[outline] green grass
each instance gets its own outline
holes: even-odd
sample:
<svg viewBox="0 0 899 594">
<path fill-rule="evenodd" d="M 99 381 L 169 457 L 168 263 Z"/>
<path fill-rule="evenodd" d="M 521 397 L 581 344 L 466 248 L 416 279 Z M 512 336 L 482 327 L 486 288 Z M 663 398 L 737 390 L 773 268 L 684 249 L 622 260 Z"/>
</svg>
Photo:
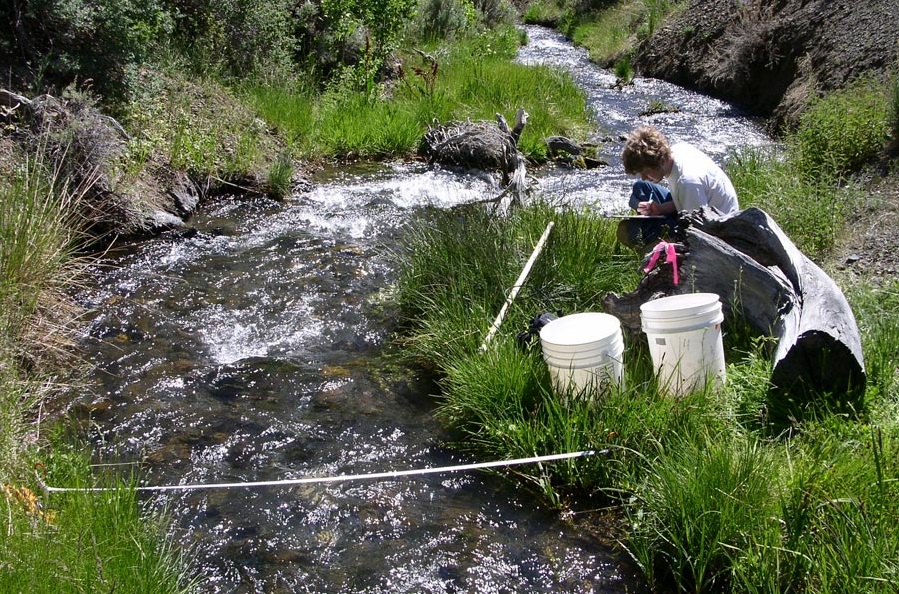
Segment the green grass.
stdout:
<svg viewBox="0 0 899 594">
<path fill-rule="evenodd" d="M 591 58 L 598 63 L 607 65 L 620 60 L 633 46 L 635 42 L 653 34 L 673 11 L 680 9 L 684 5 L 674 0 L 623 0 L 616 2 L 585 4 L 545 1 L 538 4 L 539 8 L 529 8 L 525 16 L 526 22 L 552 22 L 577 44 L 586 48 Z"/>
<path fill-rule="evenodd" d="M 886 592 L 897 586 L 896 561 L 899 533 L 890 518 L 895 517 L 899 475 L 896 370 L 899 330 L 898 286 L 852 287 L 848 294 L 856 308 L 870 375 L 865 408 L 852 417 L 822 411 L 791 428 L 790 435 L 773 433 L 766 417 L 770 351 L 765 340 L 726 326 L 727 381 L 719 391 L 709 388 L 676 399 L 659 396 L 647 347 L 638 336 L 626 336 L 624 390 L 555 394 L 538 344 L 522 349 L 515 337 L 539 311 L 599 311 L 605 291 L 625 291 L 637 283 L 635 256 L 615 254 L 612 223 L 590 213 L 539 202 L 503 219 L 494 218 L 480 210 L 429 213 L 414 225 L 398 257 L 402 269 L 397 296 L 408 326 L 401 338 L 410 356 L 435 370 L 442 388 L 437 416 L 458 435 L 457 447 L 484 458 L 516 457 L 592 449 L 601 453 L 594 457 L 517 471 L 522 483 L 542 493 L 547 505 L 561 507 L 588 494 L 624 508 L 626 527 L 623 543 L 653 585 L 688 592 L 839 592 L 844 582 L 855 592 Z M 550 239 L 486 353 L 479 346 L 547 221 L 556 222 Z"/>
<path fill-rule="evenodd" d="M 742 207 L 756 206 L 768 212 L 802 251 L 814 260 L 820 260 L 828 254 L 841 234 L 848 218 L 856 211 L 871 206 L 869 194 L 852 175 L 875 162 L 888 146 L 890 112 L 888 107 L 889 83 L 862 80 L 823 99 L 816 99 L 802 117 L 799 128 L 778 147 L 769 149 L 745 149 L 737 152 L 728 162 L 727 171 L 735 186 Z"/>
<path fill-rule="evenodd" d="M 189 80 L 175 63 L 155 69 L 144 69 L 133 84 L 132 101 L 121 107 L 123 125 L 133 133 L 128 145 L 129 153 L 125 169 L 134 176 L 147 167 L 168 167 L 188 172 L 198 178 L 239 179 L 245 177 L 259 177 L 264 183 L 267 170 L 282 152 L 262 121 L 222 83 L 212 78 L 196 77 Z"/>
<path fill-rule="evenodd" d="M 301 85 L 290 87 L 249 84 L 243 90 L 248 100 L 268 123 L 285 135 L 296 154 L 308 158 L 353 156 L 369 158 L 413 154 L 428 126 L 435 122 L 470 119 L 494 121 L 497 112 L 511 122 L 518 108 L 522 107 L 531 115 L 518 147 L 529 157 L 539 160 L 546 158 L 545 137 L 552 135 L 582 136 L 586 131 L 586 99 L 569 76 L 545 67 L 530 67 L 510 62 L 520 40 L 519 33 L 510 27 L 444 46 L 428 48 L 436 62 L 431 63 L 411 51 L 404 60 L 404 76 L 380 95 L 372 96 L 357 92 L 351 77 L 319 94 Z"/>
<path fill-rule="evenodd" d="M 567 35 L 577 44 L 586 48 L 592 60 L 602 64 L 624 53 L 631 47 L 642 6 L 642 2 L 623 2 L 614 5 L 596 14 L 588 16 L 571 23 L 566 31 Z"/>
<path fill-rule="evenodd" d="M 567 10 L 563 3 L 556 0 L 538 0 L 529 2 L 523 16 L 523 21 L 527 24 L 535 24 L 553 27 L 558 27 L 561 22 L 565 19 Z"/>
<path fill-rule="evenodd" d="M 24 411 L 32 409 L 47 391 L 41 377 L 30 378 L 21 372 L 23 365 L 35 366 L 59 360 L 70 346 L 66 329 L 68 308 L 61 292 L 77 278 L 80 267 L 74 256 L 77 236 L 75 213 L 84 189 L 70 188 L 50 164 L 39 158 L 23 156 L 19 167 L 0 183 L 0 320 L 0 414 L 3 418 L 0 433 L 0 482 L 12 472 L 24 449 L 24 437 L 29 428 Z"/>
<path fill-rule="evenodd" d="M 771 473 L 777 466 L 773 451 L 756 440 L 711 433 L 703 436 L 690 435 L 673 441 L 668 447 L 661 450 L 639 479 L 635 501 L 626 508 L 632 529 L 628 546 L 651 583 L 672 580 L 685 592 L 702 592 L 726 590 L 733 551 L 744 548 L 754 532 L 768 524 L 773 516 L 771 502 L 775 494 Z"/>
<path fill-rule="evenodd" d="M 118 592 L 173 594 L 190 591 L 193 586 L 186 577 L 187 559 L 168 542 L 163 519 L 143 515 L 132 483 L 121 484 L 108 492 L 59 493 L 38 497 L 24 484 L 9 483 L 4 488 L 6 496 L 0 496 L 0 528 L 5 536 L 0 542 L 0 558 L 4 559 L 4 567 L 0 574 L 0 592 L 45 592 L 49 593 Z M 51 484 L 77 487 L 94 487 L 86 457 L 58 443 L 51 453 L 40 457 L 38 468 L 47 470 L 46 478 Z"/>
<path fill-rule="evenodd" d="M 795 173 L 811 179 L 833 180 L 857 171 L 873 161 L 882 153 L 887 144 L 890 134 L 890 91 L 888 85 L 878 80 L 860 79 L 844 88 L 812 101 L 801 117 L 799 128 L 791 139 L 793 146 Z"/>
<path fill-rule="evenodd" d="M 794 151 L 780 148 L 748 148 L 739 151 L 727 164 L 727 172 L 733 182 L 740 200 L 741 208 L 758 207 L 769 214 L 800 249 L 813 260 L 819 260 L 831 251 L 849 215 L 864 204 L 866 196 L 862 189 L 849 181 L 839 186 L 835 184 L 832 177 L 805 177 L 798 174 Z"/>
</svg>

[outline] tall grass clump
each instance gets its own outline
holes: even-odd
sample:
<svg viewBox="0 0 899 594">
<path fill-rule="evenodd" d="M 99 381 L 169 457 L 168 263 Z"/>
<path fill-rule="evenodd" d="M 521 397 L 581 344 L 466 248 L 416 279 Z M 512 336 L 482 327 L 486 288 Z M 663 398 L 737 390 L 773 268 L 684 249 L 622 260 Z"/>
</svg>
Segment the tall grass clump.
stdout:
<svg viewBox="0 0 899 594">
<path fill-rule="evenodd" d="M 896 590 L 899 531 L 895 526 L 899 490 L 896 445 L 899 436 L 896 355 L 899 350 L 897 286 L 856 286 L 846 293 L 857 313 L 870 378 L 865 408 L 851 417 L 819 410 L 783 434 L 767 420 L 770 343 L 738 328 L 726 327 L 727 383 L 678 398 L 660 396 L 647 348 L 639 335 L 625 334 L 625 383 L 621 389 L 556 393 L 537 341 L 522 345 L 516 336 L 537 312 L 600 311 L 602 294 L 630 290 L 637 281 L 635 256 L 615 254 L 614 224 L 583 210 L 538 201 L 501 219 L 478 207 L 429 212 L 411 224 L 398 257 L 400 276 L 396 294 L 404 322 L 401 337 L 411 357 L 433 370 L 440 386 L 437 417 L 458 436 L 457 448 L 478 456 L 506 458 L 591 449 L 595 456 L 521 469 L 515 475 L 542 496 L 547 505 L 565 507 L 571 495 L 620 506 L 624 524 L 623 544 L 653 586 L 661 591 L 763 593 L 891 592 Z M 490 346 L 484 351 L 479 348 L 531 248 L 549 220 L 555 223 L 549 240 Z M 766 168 L 763 159 L 742 164 L 756 176 Z"/>
<path fill-rule="evenodd" d="M 294 171 L 294 167 L 289 155 L 282 153 L 271 166 L 267 176 L 266 189 L 269 195 L 279 199 L 283 198 L 290 192 Z"/>
<path fill-rule="evenodd" d="M 709 433 L 701 439 L 676 439 L 649 464 L 645 476 L 637 476 L 636 498 L 626 507 L 631 528 L 627 546 L 652 584 L 661 585 L 673 582 L 679 591 L 696 593 L 728 590 L 732 551 L 745 548 L 753 533 L 771 523 L 773 494 L 772 469 L 777 467 L 771 452 L 755 440 Z"/>
<path fill-rule="evenodd" d="M 635 30 L 635 10 L 640 10 L 632 3 L 616 3 L 594 14 L 572 21 L 566 33 L 575 43 L 586 48 L 591 58 L 599 63 L 606 63 L 623 54 L 628 48 L 630 44 L 630 39 Z"/>
<path fill-rule="evenodd" d="M 71 326 L 74 311 L 63 292 L 78 276 L 79 266 L 75 256 L 79 243 L 77 209 L 85 188 L 72 188 L 45 156 L 17 155 L 14 166 L 0 182 L 0 341 L 0 485 L 7 495 L 0 495 L 0 505 L 16 495 L 15 487 L 28 480 L 29 457 L 37 446 L 39 431 L 35 417 L 44 399 L 60 389 L 53 371 L 68 359 L 72 341 Z M 14 517 L 11 512 L 2 514 L 3 520 Z M 5 536 L 9 531 L 0 526 Z"/>
<path fill-rule="evenodd" d="M 537 0 L 528 3 L 522 18 L 524 23 L 556 27 L 562 22 L 566 14 L 566 7 L 558 0 Z"/>
<path fill-rule="evenodd" d="M 899 285 L 894 281 L 877 285 L 863 284 L 859 282 L 848 282 L 845 291 L 854 311 L 862 340 L 869 398 L 877 408 L 870 413 L 879 422 L 899 418 L 896 413 L 899 408 L 899 375 L 896 364 L 899 359 L 899 290 Z"/>
<path fill-rule="evenodd" d="M 80 243 L 78 208 L 88 187 L 72 188 L 60 174 L 44 157 L 25 156 L 20 163 L 0 185 L 0 273 L 0 356 L 5 377 L 13 384 L 6 406 L 16 409 L 17 401 L 30 401 L 26 396 L 10 396 L 18 392 L 17 379 L 21 377 L 15 370 L 40 368 L 40 363 L 56 362 L 67 359 L 71 336 L 68 331 L 73 311 L 63 291 L 77 279 L 82 264 L 75 255 Z M 10 438 L 22 437 L 10 430 Z"/>
<path fill-rule="evenodd" d="M 728 172 L 736 188 L 742 207 L 755 206 L 768 212 L 800 249 L 814 260 L 819 260 L 830 252 L 849 215 L 866 204 L 868 198 L 862 187 L 852 181 L 852 174 L 875 163 L 886 148 L 889 135 L 889 94 L 884 84 L 862 79 L 847 88 L 814 100 L 802 117 L 798 129 L 788 135 L 778 147 L 744 149 L 728 162 Z"/>
<path fill-rule="evenodd" d="M 604 395 L 602 406 L 588 393 L 570 394 L 564 406 L 551 388 L 549 375 L 536 340 L 526 347 L 516 336 L 528 328 L 531 318 L 542 311 L 560 314 L 602 310 L 601 299 L 608 291 L 626 292 L 639 279 L 634 255 L 615 253 L 615 223 L 585 210 L 539 202 L 515 211 L 507 218 L 498 218 L 483 207 L 430 212 L 409 226 L 398 258 L 400 275 L 396 296 L 406 325 L 400 338 L 409 356 L 433 370 L 441 380 L 442 396 L 437 415 L 461 436 L 460 448 L 493 456 L 521 456 L 555 452 L 608 448 L 604 456 L 559 467 L 548 475 L 530 475 L 547 493 L 576 484 L 591 491 L 609 488 L 623 467 L 638 463 L 639 451 L 651 441 L 717 424 L 721 416 L 716 399 L 701 393 L 689 408 L 649 393 L 655 379 L 645 347 L 641 352 L 638 338 L 628 337 L 630 358 L 624 389 Z M 549 222 L 554 223 L 548 240 L 486 352 L 480 348 L 511 287 Z"/>
<path fill-rule="evenodd" d="M 82 456 L 77 462 L 64 456 L 65 445 L 48 443 L 42 432 L 39 412 L 46 399 L 63 393 L 67 388 L 59 378 L 71 364 L 72 326 L 77 313 L 65 296 L 65 290 L 76 284 L 86 262 L 80 255 L 83 245 L 81 209 L 92 178 L 87 176 L 83 185 L 75 186 L 45 156 L 23 156 L 0 182 L 0 396 L 0 526 L 1 592 L 78 592 L 91 591 L 146 592 L 187 592 L 184 565 L 162 535 L 158 523 L 143 521 L 133 488 L 125 487 L 104 495 L 85 493 L 51 499 L 41 495 L 34 482 L 33 469 L 51 469 L 49 480 L 72 486 L 86 485 L 91 472 Z"/>
<path fill-rule="evenodd" d="M 836 186 L 831 177 L 817 178 L 797 175 L 796 163 L 797 153 L 780 147 L 745 148 L 728 161 L 727 172 L 734 184 L 742 208 L 755 207 L 762 209 L 772 217 L 802 252 L 814 260 L 820 259 L 831 251 L 848 216 L 863 203 L 864 195 L 855 185 L 848 183 L 842 186 Z"/>
<path fill-rule="evenodd" d="M 613 70 L 617 79 L 625 83 L 629 83 L 632 81 L 634 74 L 631 62 L 631 58 L 629 54 L 625 54 L 614 63 Z"/>
<path fill-rule="evenodd" d="M 506 329 L 526 327 L 531 317 L 541 311 L 583 312 L 596 305 L 606 289 L 621 290 L 636 273 L 631 258 L 614 254 L 615 229 L 613 222 L 570 209 L 556 213 L 548 203 L 537 203 L 531 207 L 517 210 L 510 218 L 499 218 L 482 206 L 460 207 L 451 211 L 430 211 L 424 218 L 411 224 L 398 257 L 400 268 L 398 299 L 407 319 L 418 328 L 411 340 L 422 347 L 416 351 L 423 358 L 437 361 L 446 360 L 445 355 L 464 354 L 476 350 L 538 240 L 549 222 L 554 222 L 554 227 L 540 256 L 531 270 L 528 281 L 508 314 Z"/>
<path fill-rule="evenodd" d="M 890 518 L 896 515 L 895 423 L 890 428 L 858 426 L 832 417 L 808 424 L 802 434 L 784 442 L 760 439 L 754 434 L 709 433 L 706 439 L 679 439 L 663 449 L 634 478 L 634 495 L 626 507 L 630 528 L 625 545 L 654 586 L 695 593 L 724 591 L 737 592 L 890 592 L 899 584 L 896 576 L 899 535 Z"/>
</svg>

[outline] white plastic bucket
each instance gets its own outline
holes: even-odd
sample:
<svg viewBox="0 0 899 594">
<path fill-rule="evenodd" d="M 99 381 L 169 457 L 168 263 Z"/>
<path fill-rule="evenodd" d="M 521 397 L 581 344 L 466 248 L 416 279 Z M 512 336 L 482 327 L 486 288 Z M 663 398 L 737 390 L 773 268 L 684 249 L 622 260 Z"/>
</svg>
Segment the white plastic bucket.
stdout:
<svg viewBox="0 0 899 594">
<path fill-rule="evenodd" d="M 710 381 L 725 382 L 725 365 L 721 326 L 723 315 L 718 294 L 709 293 L 695 293 L 671 296 L 650 301 L 641 305 L 641 316 L 642 328 L 647 336 L 651 356 L 661 391 L 670 395 L 678 396 L 706 386 Z"/>
<path fill-rule="evenodd" d="M 550 322 L 541 329 L 540 336 L 543 356 L 552 377 L 554 388 L 560 395 L 592 388 L 601 391 L 614 387 L 623 388 L 623 358 L 624 344 L 619 320 L 609 314 L 589 312 L 564 316 Z"/>
</svg>

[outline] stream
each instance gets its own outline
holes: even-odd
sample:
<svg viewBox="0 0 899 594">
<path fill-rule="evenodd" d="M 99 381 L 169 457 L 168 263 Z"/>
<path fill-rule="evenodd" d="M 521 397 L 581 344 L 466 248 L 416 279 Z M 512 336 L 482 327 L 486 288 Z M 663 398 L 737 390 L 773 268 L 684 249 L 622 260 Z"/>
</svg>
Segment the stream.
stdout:
<svg viewBox="0 0 899 594">
<path fill-rule="evenodd" d="M 127 246 L 78 298 L 92 312 L 84 328 L 83 349 L 95 368 L 75 410 L 90 417 L 96 461 L 139 465 L 142 485 L 224 483 L 337 476 L 471 463 L 446 446 L 449 438 L 433 417 L 435 387 L 427 378 L 385 356 L 393 320 L 386 296 L 394 277 L 388 253 L 396 246 L 404 225 L 421 207 L 442 208 L 499 194 L 497 179 L 427 167 L 421 163 L 380 163 L 317 173 L 312 188 L 279 202 L 235 197 L 220 199 L 193 215 L 187 228 Z M 561 514 L 541 507 L 539 495 L 501 473 L 479 471 L 321 484 L 165 492 L 142 497 L 149 508 L 169 515 L 173 540 L 190 551 L 203 592 L 430 593 L 631 593 L 645 590 L 626 555 L 596 529 L 591 514 Z M 609 166 L 590 170 L 548 166 L 535 171 L 542 192 L 611 212 L 624 211 L 631 183 L 620 168 L 620 137 L 642 122 L 659 125 L 672 141 L 692 141 L 721 162 L 734 147 L 771 143 L 758 124 L 729 105 L 657 80 L 638 78 L 623 90 L 613 89 L 614 75 L 591 64 L 586 55 L 552 30 L 528 26 L 529 43 L 520 50 L 519 61 L 568 69 L 585 92 L 598 124 L 594 138 Z M 653 98 L 679 109 L 675 112 L 639 117 Z"/>
</svg>

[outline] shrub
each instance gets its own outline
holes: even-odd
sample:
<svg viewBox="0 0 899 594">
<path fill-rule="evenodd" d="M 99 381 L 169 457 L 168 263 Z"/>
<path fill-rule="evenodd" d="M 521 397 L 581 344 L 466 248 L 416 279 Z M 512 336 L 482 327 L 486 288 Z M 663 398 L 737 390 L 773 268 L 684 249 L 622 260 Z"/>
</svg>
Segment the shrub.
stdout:
<svg viewBox="0 0 899 594">
<path fill-rule="evenodd" d="M 293 16 L 294 3 L 287 0 L 236 0 L 225 2 L 184 3 L 167 0 L 175 5 L 172 12 L 179 14 L 179 27 L 176 34 L 179 46 L 192 58 L 196 70 L 208 73 L 210 69 L 234 76 L 243 77 L 250 73 L 283 75 L 292 71 L 292 65 L 297 45 L 297 18 L 311 16 L 304 13 Z"/>
<path fill-rule="evenodd" d="M 416 15 L 410 26 L 411 31 L 414 36 L 420 39 L 432 42 L 442 39 L 451 39 L 473 26 L 476 21 L 475 9 L 470 0 L 421 0 Z"/>
<path fill-rule="evenodd" d="M 550 0 L 538 0 L 529 3 L 523 16 L 523 21 L 528 24 L 536 24 L 554 27 L 558 26 L 564 16 L 564 10 L 559 4 Z"/>
<path fill-rule="evenodd" d="M 167 40 L 174 22 L 159 0 L 35 0 L 0 9 L 0 17 L 17 24 L 11 44 L 7 41 L 0 42 L 0 53 L 15 63 L 23 57 L 39 73 L 35 85 L 51 85 L 61 89 L 76 79 L 92 81 L 94 88 L 113 96 L 119 91 L 126 64 L 143 62 L 156 50 L 159 40 Z"/>
</svg>

